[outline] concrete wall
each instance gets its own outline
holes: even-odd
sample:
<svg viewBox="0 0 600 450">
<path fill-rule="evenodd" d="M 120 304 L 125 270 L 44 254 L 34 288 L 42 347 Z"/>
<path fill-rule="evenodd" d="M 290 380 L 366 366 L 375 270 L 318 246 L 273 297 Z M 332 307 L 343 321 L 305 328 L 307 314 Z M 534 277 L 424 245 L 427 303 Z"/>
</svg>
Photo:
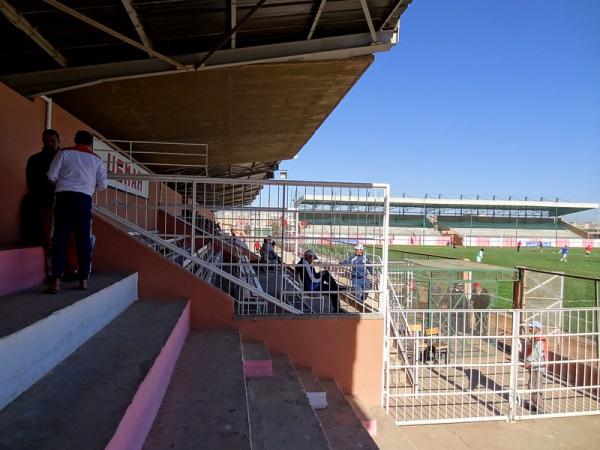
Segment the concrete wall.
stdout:
<svg viewBox="0 0 600 450">
<path fill-rule="evenodd" d="M 382 317 L 376 316 L 369 318 L 358 316 L 323 316 L 318 318 L 306 317 L 299 318 L 286 316 L 281 318 L 267 317 L 256 319 L 242 319 L 237 321 L 237 326 L 244 341 L 264 341 L 271 353 L 288 353 L 297 368 L 311 368 L 320 379 L 335 379 L 344 393 L 356 395 L 367 404 L 379 404 L 382 387 L 383 356 L 382 352 L 384 327 Z"/>
<path fill-rule="evenodd" d="M 19 241 L 21 236 L 20 229 L 20 205 L 23 197 L 26 192 L 25 167 L 29 155 L 40 150 L 41 134 L 44 127 L 45 117 L 45 103 L 41 100 L 29 101 L 0 82 L 0 138 L 0 166 L 1 170 L 0 183 L 0 209 L 4 215 L 0 221 L 0 244 L 11 243 Z"/>
<path fill-rule="evenodd" d="M 0 244 L 15 243 L 21 239 L 20 222 L 20 204 L 27 191 L 25 176 L 25 169 L 27 160 L 32 154 L 41 151 L 41 134 L 45 127 L 46 115 L 46 103 L 40 99 L 30 101 L 0 82 L 0 141 L 0 193 L 0 209 L 3 213 L 3 217 L 0 223 Z M 80 129 L 92 130 L 90 127 L 54 103 L 52 109 L 52 127 L 61 134 L 61 146 L 69 146 L 74 144 L 73 139 L 75 132 Z"/>
</svg>

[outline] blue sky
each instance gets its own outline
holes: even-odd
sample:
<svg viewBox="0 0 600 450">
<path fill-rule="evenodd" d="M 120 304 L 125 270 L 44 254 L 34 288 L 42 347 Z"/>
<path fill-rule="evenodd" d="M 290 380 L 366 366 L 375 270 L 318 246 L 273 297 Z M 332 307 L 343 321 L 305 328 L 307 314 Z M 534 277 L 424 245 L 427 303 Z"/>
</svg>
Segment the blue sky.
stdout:
<svg viewBox="0 0 600 450">
<path fill-rule="evenodd" d="M 558 197 L 565 200 L 600 201 L 600 0 L 502 0 L 414 0 L 401 21 L 400 43 L 389 52 L 377 55 L 372 66 L 302 150 L 297 159 L 283 162 L 280 168 L 289 170 L 289 179 L 389 182 L 394 194 L 421 195 L 425 194 L 536 197 Z"/>
</svg>

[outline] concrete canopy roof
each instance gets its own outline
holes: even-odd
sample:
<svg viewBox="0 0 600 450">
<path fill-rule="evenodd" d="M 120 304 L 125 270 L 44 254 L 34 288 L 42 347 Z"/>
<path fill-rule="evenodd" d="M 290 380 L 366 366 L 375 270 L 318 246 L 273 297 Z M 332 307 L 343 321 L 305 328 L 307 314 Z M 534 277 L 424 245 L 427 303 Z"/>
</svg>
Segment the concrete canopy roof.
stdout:
<svg viewBox="0 0 600 450">
<path fill-rule="evenodd" d="M 1 0 L 0 5 L 0 53 L 3 63 L 0 67 L 0 75 L 19 74 L 64 68 L 73 69 L 81 67 L 140 60 L 162 60 L 175 67 L 174 62 L 189 63 L 181 59 L 181 55 L 214 51 L 230 32 L 232 37 L 220 48 L 239 49 L 335 37 L 395 29 L 400 17 L 412 0 L 310 0 L 34 0 Z M 61 76 L 58 71 L 53 78 Z"/>
<path fill-rule="evenodd" d="M 275 162 L 293 157 L 316 130 L 372 62 L 373 57 L 369 55 L 356 58 L 279 64 L 260 64 L 111 82 L 56 94 L 54 100 L 79 118 L 92 125 L 107 138 L 120 139 L 208 143 L 209 176 L 227 175 L 232 164 L 234 174 L 238 172 L 238 166 L 245 167 L 260 162 Z M 145 160 L 141 155 L 138 159 L 142 164 Z M 162 169 L 153 167 L 159 174 Z"/>
<path fill-rule="evenodd" d="M 312 135 L 372 62 L 374 53 L 390 50 L 398 41 L 399 19 L 413 0 L 38 0 L 0 0 L 0 56 L 5 63 L 0 69 L 0 81 L 26 96 L 47 95 L 108 139 L 200 143 L 208 144 L 208 175 L 215 177 L 271 178 L 280 160 L 293 157 Z M 196 169 L 188 164 L 176 173 L 173 167 L 151 165 L 156 173 L 206 175 L 205 167 Z M 136 157 L 140 163 L 155 163 L 149 155 Z M 159 146 L 152 151 L 169 153 Z"/>
</svg>

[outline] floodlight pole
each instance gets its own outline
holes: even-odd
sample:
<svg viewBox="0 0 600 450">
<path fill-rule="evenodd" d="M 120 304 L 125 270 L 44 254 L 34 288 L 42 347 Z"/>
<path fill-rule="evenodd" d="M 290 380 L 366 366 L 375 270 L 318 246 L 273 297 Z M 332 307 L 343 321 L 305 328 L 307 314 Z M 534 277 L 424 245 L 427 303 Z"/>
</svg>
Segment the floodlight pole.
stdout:
<svg viewBox="0 0 600 450">
<path fill-rule="evenodd" d="M 473 214 L 471 209 L 470 220 L 470 228 L 469 241 L 469 245 L 472 246 L 473 244 L 472 234 L 473 226 Z"/>
<path fill-rule="evenodd" d="M 596 358 L 600 358 L 600 310 L 597 308 L 600 308 L 600 293 L 598 290 L 599 285 L 598 284 L 598 280 L 594 280 L 594 294 L 596 298 L 596 337 Z"/>
</svg>

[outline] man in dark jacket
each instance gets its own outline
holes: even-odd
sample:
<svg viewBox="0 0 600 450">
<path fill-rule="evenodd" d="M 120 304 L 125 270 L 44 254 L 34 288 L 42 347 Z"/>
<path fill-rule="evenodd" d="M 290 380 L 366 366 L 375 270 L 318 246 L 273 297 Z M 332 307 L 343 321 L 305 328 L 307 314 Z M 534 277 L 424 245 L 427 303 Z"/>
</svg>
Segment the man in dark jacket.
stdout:
<svg viewBox="0 0 600 450">
<path fill-rule="evenodd" d="M 47 175 L 51 162 L 60 149 L 60 138 L 58 132 L 52 129 L 45 129 L 42 134 L 42 140 L 43 146 L 41 151 L 31 156 L 28 160 L 26 167 L 26 180 L 29 193 L 29 205 L 31 208 L 30 215 L 25 219 L 28 223 L 24 224 L 33 236 L 30 236 L 33 240 L 42 242 L 45 250 L 48 270 L 50 266 L 49 262 L 52 230 L 54 196 L 55 188 L 54 184 L 49 181 Z"/>
<path fill-rule="evenodd" d="M 491 300 L 489 292 L 485 287 L 484 289 L 478 281 L 474 285 L 474 290 L 471 296 L 471 300 L 470 301 L 473 308 L 477 310 L 474 314 L 475 321 L 474 326 L 474 332 L 482 336 L 487 336 L 488 330 L 488 319 L 489 313 L 482 310 L 490 308 Z"/>
<path fill-rule="evenodd" d="M 326 269 L 318 272 L 312 264 L 318 257 L 312 250 L 306 250 L 302 259 L 301 257 L 296 266 L 296 272 L 301 278 L 303 285 L 304 291 L 314 292 L 317 291 L 323 291 L 325 295 L 329 296 L 332 312 L 340 312 L 338 294 L 340 289 L 336 281 Z"/>
</svg>

